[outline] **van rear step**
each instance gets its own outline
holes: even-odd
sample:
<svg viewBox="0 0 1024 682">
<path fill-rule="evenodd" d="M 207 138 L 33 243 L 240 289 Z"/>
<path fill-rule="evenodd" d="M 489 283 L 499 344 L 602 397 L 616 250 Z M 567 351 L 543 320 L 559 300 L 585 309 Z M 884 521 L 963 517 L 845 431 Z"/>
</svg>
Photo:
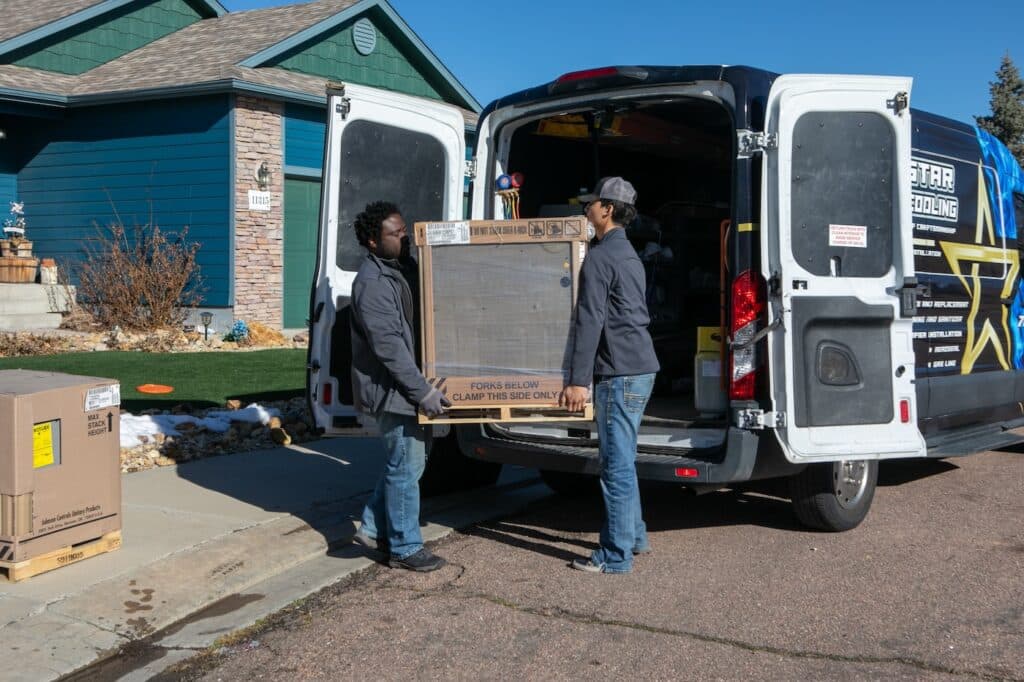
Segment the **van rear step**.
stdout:
<svg viewBox="0 0 1024 682">
<path fill-rule="evenodd" d="M 1024 442 L 1024 429 L 1017 424 L 1015 428 L 1007 429 L 1005 425 L 993 424 L 977 428 L 960 430 L 940 439 L 929 439 L 927 454 L 928 458 L 942 458 L 963 456 L 980 452 L 994 450 L 1018 443 Z"/>
<path fill-rule="evenodd" d="M 446 413 L 439 417 L 433 418 L 419 414 L 419 424 L 468 424 L 472 423 L 529 422 L 572 421 L 593 421 L 593 405 L 587 404 L 582 412 L 571 412 L 563 408 L 546 406 L 538 407 L 505 405 L 461 407 L 455 406 L 449 407 Z"/>
</svg>

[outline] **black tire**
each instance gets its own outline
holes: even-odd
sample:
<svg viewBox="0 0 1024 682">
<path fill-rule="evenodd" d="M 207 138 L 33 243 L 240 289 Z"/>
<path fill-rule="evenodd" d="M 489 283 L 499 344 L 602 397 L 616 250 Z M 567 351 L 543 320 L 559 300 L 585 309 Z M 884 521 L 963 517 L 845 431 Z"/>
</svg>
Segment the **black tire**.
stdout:
<svg viewBox="0 0 1024 682">
<path fill-rule="evenodd" d="M 594 475 L 547 470 L 539 470 L 540 476 L 546 485 L 559 495 L 570 498 L 576 498 L 591 497 L 600 495 L 600 487 L 599 478 Z"/>
<path fill-rule="evenodd" d="M 424 473 L 420 481 L 421 496 L 427 497 L 456 492 L 494 484 L 500 475 L 502 464 L 477 460 L 466 457 L 459 449 L 456 435 L 453 429 L 446 437 L 434 440 Z"/>
<path fill-rule="evenodd" d="M 877 484 L 878 460 L 851 460 L 811 464 L 798 474 L 790 478 L 790 490 L 793 508 L 799 521 L 810 528 L 833 532 L 848 531 L 861 523 L 869 511 Z"/>
</svg>

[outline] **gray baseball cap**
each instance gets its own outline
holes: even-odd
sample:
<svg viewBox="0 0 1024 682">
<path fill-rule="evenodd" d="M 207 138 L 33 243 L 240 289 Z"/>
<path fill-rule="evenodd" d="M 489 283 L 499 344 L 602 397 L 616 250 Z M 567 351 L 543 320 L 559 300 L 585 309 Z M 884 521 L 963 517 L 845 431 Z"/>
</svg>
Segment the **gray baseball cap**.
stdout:
<svg viewBox="0 0 1024 682">
<path fill-rule="evenodd" d="M 637 193 L 632 184 L 621 177 L 613 176 L 601 178 L 598 182 L 593 193 L 581 195 L 578 197 L 581 201 L 586 202 L 594 201 L 598 199 L 613 200 L 622 202 L 627 204 L 634 205 L 637 195 Z"/>
</svg>

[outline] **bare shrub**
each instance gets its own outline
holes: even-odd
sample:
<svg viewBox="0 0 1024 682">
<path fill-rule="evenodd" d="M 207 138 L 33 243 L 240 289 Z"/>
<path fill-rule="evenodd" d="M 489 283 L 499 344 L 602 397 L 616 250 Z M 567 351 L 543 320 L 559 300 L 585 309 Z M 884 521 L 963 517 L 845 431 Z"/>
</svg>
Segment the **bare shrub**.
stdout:
<svg viewBox="0 0 1024 682">
<path fill-rule="evenodd" d="M 56 264 L 57 268 L 57 285 L 48 287 L 47 294 L 51 310 L 62 310 L 66 305 L 67 309 L 62 312 L 61 329 L 77 331 L 94 331 L 98 329 L 99 325 L 90 312 L 77 302 L 77 290 L 72 286 L 68 270 L 64 262 L 58 260 Z"/>
<path fill-rule="evenodd" d="M 79 302 L 104 327 L 120 326 L 125 329 L 148 330 L 180 326 L 188 315 L 188 308 L 195 306 L 201 299 L 201 281 L 196 256 L 200 244 L 187 241 L 187 226 L 179 233 L 162 232 L 157 225 L 137 226 L 130 231 L 118 222 L 106 228 L 97 228 L 97 237 L 85 245 L 86 257 L 78 266 Z"/>
<path fill-rule="evenodd" d="M 38 334 L 24 333 L 0 333 L 0 357 L 18 357 L 44 355 L 52 355 L 72 351 L 72 344 L 70 340 L 63 337 Z"/>
</svg>

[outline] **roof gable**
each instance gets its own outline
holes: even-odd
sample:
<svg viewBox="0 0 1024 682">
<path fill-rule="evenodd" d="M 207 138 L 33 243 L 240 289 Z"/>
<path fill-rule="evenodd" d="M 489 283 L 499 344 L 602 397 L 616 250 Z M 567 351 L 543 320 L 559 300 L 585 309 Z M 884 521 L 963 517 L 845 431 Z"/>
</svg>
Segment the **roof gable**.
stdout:
<svg viewBox="0 0 1024 682">
<path fill-rule="evenodd" d="M 356 83 L 444 101 L 454 97 L 461 103 L 461 99 L 432 70 L 417 63 L 416 54 L 400 48 L 389 31 L 378 28 L 374 22 L 376 44 L 371 54 L 363 55 L 356 49 L 353 38 L 353 21 L 349 21 L 328 34 L 267 62 L 266 67 L 277 67 L 300 73 L 319 76 L 325 79 Z"/>
<path fill-rule="evenodd" d="M 478 112 L 481 107 L 476 100 L 401 18 L 385 0 L 362 0 L 242 60 L 237 66 L 253 68 L 275 66 L 313 75 L 346 80 L 444 100 Z M 383 40 L 378 46 L 382 54 L 362 56 L 354 49 L 351 33 L 353 24 L 362 17 L 370 18 Z M 393 63 L 396 56 L 408 64 L 410 68 L 399 67 L 394 72 L 361 77 L 360 72 L 367 74 L 389 62 Z"/>
</svg>

